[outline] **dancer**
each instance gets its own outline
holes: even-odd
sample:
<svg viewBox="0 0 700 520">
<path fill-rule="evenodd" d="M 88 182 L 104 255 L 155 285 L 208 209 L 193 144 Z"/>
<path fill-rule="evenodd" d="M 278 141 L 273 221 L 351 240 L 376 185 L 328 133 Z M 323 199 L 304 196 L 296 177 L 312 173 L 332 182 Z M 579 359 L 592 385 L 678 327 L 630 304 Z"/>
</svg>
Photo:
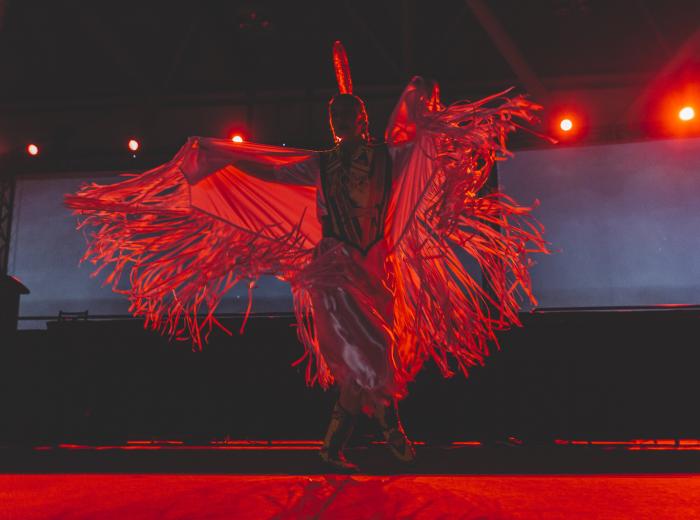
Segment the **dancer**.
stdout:
<svg viewBox="0 0 700 520">
<path fill-rule="evenodd" d="M 364 102 L 354 94 L 345 52 L 338 41 L 334 47 L 334 63 L 340 91 L 328 104 L 334 148 L 319 152 L 198 137 L 190 138 L 171 162 L 112 186 L 88 185 L 65 201 L 83 219 L 80 226 L 95 226 L 84 259 L 113 268 L 105 281 L 130 298 L 130 311 L 149 326 L 175 337 L 189 337 L 198 349 L 217 320 L 213 314 L 222 296 L 239 281 L 249 281 L 249 315 L 253 283 L 260 275 L 271 274 L 291 284 L 299 339 L 305 347 L 307 383 L 338 387 L 339 395 L 321 451 L 321 458 L 334 468 L 345 472 L 358 469 L 342 453 L 360 411 L 377 418 L 390 450 L 401 461 L 411 461 L 416 454 L 399 420 L 397 405 L 426 359 L 432 359 L 447 377 L 483 362 L 496 331 L 517 324 L 521 296 L 535 302 L 529 281 L 530 253 L 546 251 L 540 227 L 529 211 L 502 193 L 479 194 L 495 162 L 506 157 L 505 135 L 519 127 L 517 120 L 532 122 L 538 106 L 519 96 L 508 98 L 506 91 L 476 102 L 461 101 L 444 107 L 436 83 L 416 77 L 407 85 L 392 115 L 383 142 L 372 141 Z M 468 274 L 455 252 L 459 248 L 477 260 L 488 283 L 486 288 Z M 126 271 L 129 282 L 120 280 Z"/>
</svg>

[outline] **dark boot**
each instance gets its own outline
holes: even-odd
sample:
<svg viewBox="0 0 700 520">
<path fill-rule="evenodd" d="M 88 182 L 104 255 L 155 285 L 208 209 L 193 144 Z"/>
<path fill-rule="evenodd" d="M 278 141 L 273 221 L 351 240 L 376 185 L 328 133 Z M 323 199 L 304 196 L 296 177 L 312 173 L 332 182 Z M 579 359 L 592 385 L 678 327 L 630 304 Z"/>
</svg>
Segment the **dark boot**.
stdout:
<svg viewBox="0 0 700 520">
<path fill-rule="evenodd" d="M 356 472 L 360 470 L 356 465 L 348 461 L 343 454 L 343 450 L 352 433 L 354 427 L 355 417 L 347 411 L 337 402 L 331 416 L 331 420 L 320 452 L 320 456 L 323 461 L 338 471 L 347 472 Z"/>
<path fill-rule="evenodd" d="M 396 403 L 394 403 L 384 408 L 377 413 L 377 418 L 387 445 L 394 456 L 399 460 L 403 462 L 412 462 L 415 458 L 415 451 L 411 442 L 407 437 L 398 415 L 398 409 Z"/>
</svg>

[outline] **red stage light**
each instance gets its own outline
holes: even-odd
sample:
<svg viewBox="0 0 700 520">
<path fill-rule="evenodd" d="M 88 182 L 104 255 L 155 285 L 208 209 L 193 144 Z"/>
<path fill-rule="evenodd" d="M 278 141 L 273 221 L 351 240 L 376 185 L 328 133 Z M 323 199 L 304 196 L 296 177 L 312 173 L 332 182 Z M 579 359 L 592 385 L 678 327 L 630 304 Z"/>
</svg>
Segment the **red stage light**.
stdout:
<svg viewBox="0 0 700 520">
<path fill-rule="evenodd" d="M 562 144 L 566 143 L 570 144 L 584 140 L 588 133 L 589 126 L 589 122 L 587 114 L 587 108 L 581 103 L 574 100 L 558 106 L 551 107 L 547 120 L 548 131 L 553 139 Z"/>
<path fill-rule="evenodd" d="M 138 141 L 134 139 L 130 139 L 128 143 L 128 147 L 132 152 L 136 152 L 139 148 L 140 145 Z"/>
<path fill-rule="evenodd" d="M 689 121 L 695 118 L 695 112 L 693 107 L 691 106 L 685 106 L 678 112 L 678 116 L 680 120 L 685 121 Z"/>
<path fill-rule="evenodd" d="M 242 136 L 238 134 L 235 134 L 231 139 L 233 142 L 240 143 L 244 142 L 244 140 Z"/>
<path fill-rule="evenodd" d="M 27 147 L 27 151 L 30 155 L 34 156 L 38 155 L 39 151 L 39 149 L 37 145 L 33 144 L 29 144 Z"/>
</svg>

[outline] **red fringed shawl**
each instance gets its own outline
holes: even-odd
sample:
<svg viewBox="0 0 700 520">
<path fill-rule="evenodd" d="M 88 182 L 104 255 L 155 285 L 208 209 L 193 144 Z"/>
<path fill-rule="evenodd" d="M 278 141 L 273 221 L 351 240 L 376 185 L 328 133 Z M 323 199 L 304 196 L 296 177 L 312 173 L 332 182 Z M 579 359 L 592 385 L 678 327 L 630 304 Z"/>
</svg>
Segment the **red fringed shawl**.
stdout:
<svg viewBox="0 0 700 520">
<path fill-rule="evenodd" d="M 518 311 L 523 297 L 535 302 L 529 278 L 530 253 L 547 253 L 540 226 L 530 214 L 531 208 L 523 207 L 504 194 L 479 194 L 495 161 L 507 158 L 506 135 L 520 126 L 517 121 L 532 122 L 539 107 L 520 96 L 506 97 L 507 91 L 476 102 L 461 101 L 446 107 L 440 103 L 437 86 L 416 76 L 406 88 L 393 112 L 386 134 L 387 146 L 411 146 L 396 176 L 385 226 L 392 280 L 393 315 L 391 355 L 399 386 L 413 379 L 425 360 L 431 357 L 446 376 L 482 363 L 497 330 L 519 324 Z M 252 284 L 260 275 L 274 275 L 293 284 L 299 336 L 310 356 L 308 379 L 328 386 L 333 380 L 315 339 L 313 309 L 302 287 L 294 287 L 295 280 L 312 259 L 312 253 L 322 234 L 316 215 L 317 185 L 274 175 L 266 177 L 233 165 L 242 159 L 270 166 L 292 165 L 308 160 L 315 152 L 205 138 L 192 137 L 169 163 L 111 186 L 88 185 L 65 200 L 81 219 L 80 227 L 92 228 L 85 258 L 110 272 L 105 282 L 130 298 L 132 314 L 146 318 L 146 325 L 178 338 L 190 338 L 198 349 L 213 325 L 220 325 L 213 314 L 223 295 L 239 282 Z M 459 247 L 476 260 L 486 275 L 488 289 L 470 276 L 454 252 Z"/>
</svg>

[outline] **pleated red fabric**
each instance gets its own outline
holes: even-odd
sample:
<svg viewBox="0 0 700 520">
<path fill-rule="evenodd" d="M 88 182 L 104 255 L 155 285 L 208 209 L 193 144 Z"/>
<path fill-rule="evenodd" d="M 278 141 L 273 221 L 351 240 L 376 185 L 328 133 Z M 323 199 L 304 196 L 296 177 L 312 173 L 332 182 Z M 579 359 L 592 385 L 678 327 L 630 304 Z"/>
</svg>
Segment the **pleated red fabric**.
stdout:
<svg viewBox="0 0 700 520">
<path fill-rule="evenodd" d="M 481 193 L 494 163 L 509 156 L 505 137 L 523 122 L 534 122 L 534 112 L 540 108 L 522 96 L 507 97 L 508 90 L 477 102 L 461 101 L 448 106 L 441 105 L 437 85 L 416 76 L 406 88 L 393 112 L 385 138 L 393 159 L 392 186 L 383 239 L 364 252 L 333 237 L 323 237 L 318 217 L 325 207 L 317 152 L 192 136 L 170 162 L 112 186 L 88 185 L 65 200 L 80 218 L 80 227 L 91 229 L 85 259 L 109 271 L 106 282 L 130 298 L 130 312 L 146 319 L 146 325 L 177 338 L 190 338 L 199 349 L 213 325 L 221 326 L 213 315 L 223 295 L 239 282 L 251 284 L 262 275 L 273 275 L 291 284 L 299 337 L 306 350 L 308 384 L 351 386 L 362 394 L 365 409 L 405 396 L 407 387 L 426 360 L 433 359 L 446 377 L 482 363 L 496 340 L 495 331 L 519 324 L 518 314 L 523 298 L 535 302 L 529 275 L 532 253 L 547 253 L 541 226 L 531 215 L 531 209 L 500 193 Z M 485 275 L 486 286 L 469 274 L 455 253 L 460 249 L 475 259 Z"/>
</svg>

